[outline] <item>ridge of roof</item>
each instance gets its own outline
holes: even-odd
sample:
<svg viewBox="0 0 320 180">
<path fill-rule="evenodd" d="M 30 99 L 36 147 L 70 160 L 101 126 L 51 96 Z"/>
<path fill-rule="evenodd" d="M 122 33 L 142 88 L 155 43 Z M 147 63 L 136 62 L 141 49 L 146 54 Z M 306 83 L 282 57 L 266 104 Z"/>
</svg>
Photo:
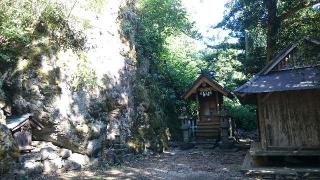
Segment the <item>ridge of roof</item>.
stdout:
<svg viewBox="0 0 320 180">
<path fill-rule="evenodd" d="M 320 45 L 320 41 L 308 37 L 304 37 L 299 41 L 294 44 L 292 44 L 288 46 L 282 50 L 269 62 L 267 64 L 261 71 L 256 74 L 258 75 L 262 74 L 264 75 L 268 74 L 274 67 L 280 63 L 283 59 L 284 58 L 290 53 L 297 47 L 298 47 L 300 42 L 305 41 L 307 41 L 314 44 L 319 46 Z"/>
</svg>

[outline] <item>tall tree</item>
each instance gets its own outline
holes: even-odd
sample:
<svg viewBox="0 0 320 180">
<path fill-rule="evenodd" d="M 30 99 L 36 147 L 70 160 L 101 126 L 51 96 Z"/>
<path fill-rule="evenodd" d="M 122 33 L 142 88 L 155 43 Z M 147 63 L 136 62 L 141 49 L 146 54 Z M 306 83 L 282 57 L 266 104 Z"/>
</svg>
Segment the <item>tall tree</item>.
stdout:
<svg viewBox="0 0 320 180">
<path fill-rule="evenodd" d="M 266 7 L 267 11 L 267 61 L 271 60 L 276 51 L 276 46 L 278 35 L 279 30 L 281 25 L 283 25 L 282 23 L 293 16 L 299 11 L 314 5 L 320 2 L 319 0 L 307 0 L 292 2 L 293 1 L 285 2 L 283 3 L 292 3 L 293 5 L 294 6 L 286 7 L 284 11 L 285 12 L 280 12 L 281 6 L 282 5 L 278 5 L 278 0 L 264 0 L 264 3 Z"/>
<path fill-rule="evenodd" d="M 264 0 L 265 6 L 266 4 L 267 14 L 267 56 L 267 61 L 271 61 L 270 60 L 275 52 L 275 46 L 277 41 L 277 37 L 278 31 L 280 27 L 280 20 L 277 15 L 277 4 L 278 0 Z"/>
<path fill-rule="evenodd" d="M 288 37 L 292 35 L 285 29 L 290 29 L 295 23 L 288 23 L 288 22 L 304 20 L 303 27 L 297 27 L 297 30 L 311 33 L 313 32 L 312 36 L 318 36 L 318 26 L 315 17 L 319 17 L 319 9 L 313 6 L 320 3 L 320 0 L 259 0 L 255 1 L 249 0 L 236 0 L 228 2 L 227 6 L 230 10 L 225 16 L 223 20 L 217 27 L 224 27 L 235 31 L 232 35 L 239 38 L 241 43 L 243 43 L 243 50 L 244 48 L 244 39 L 246 31 L 252 34 L 257 34 L 257 31 L 266 32 L 266 36 L 264 38 L 266 42 L 265 58 L 266 62 L 272 59 L 278 49 L 283 48 L 282 45 L 288 43 L 292 40 L 298 40 L 295 38 L 303 38 L 299 36 L 305 36 L 308 34 L 300 34 L 294 38 Z M 305 29 L 309 29 L 311 31 L 305 31 Z M 284 36 L 283 32 L 288 33 Z M 282 36 L 278 36 L 280 32 Z M 254 46 L 251 50 L 255 50 Z M 283 40 L 284 42 L 278 43 Z"/>
</svg>

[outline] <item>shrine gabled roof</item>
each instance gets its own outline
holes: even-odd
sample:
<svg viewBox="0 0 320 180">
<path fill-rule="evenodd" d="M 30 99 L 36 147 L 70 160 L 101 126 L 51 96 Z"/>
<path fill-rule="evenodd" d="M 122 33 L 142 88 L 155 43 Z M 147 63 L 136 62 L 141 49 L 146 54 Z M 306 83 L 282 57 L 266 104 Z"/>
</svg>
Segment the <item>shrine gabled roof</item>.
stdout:
<svg viewBox="0 0 320 180">
<path fill-rule="evenodd" d="M 34 115 L 30 113 L 19 116 L 11 116 L 7 118 L 7 122 L 6 126 L 11 130 L 13 131 L 25 125 L 30 119 L 30 118 Z M 43 128 L 43 125 L 38 122 L 34 120 L 30 120 L 32 121 L 31 124 L 37 128 L 39 130 Z"/>
<path fill-rule="evenodd" d="M 320 89 L 320 68 L 319 64 L 315 64 L 307 66 L 294 66 L 290 68 L 274 70 L 278 65 L 285 61 L 287 56 L 295 50 L 299 45 L 298 43 L 288 47 L 284 49 L 258 73 L 247 82 L 241 86 L 237 88 L 234 92 L 243 103 L 250 103 L 255 104 L 255 98 L 256 94 L 263 93 L 281 92 L 285 91 L 302 90 L 309 90 Z M 320 47 L 320 41 L 308 38 L 303 38 L 304 42 L 308 42 L 312 44 L 316 47 Z M 319 60 L 319 54 L 316 58 Z M 296 60 L 301 61 L 299 58 Z"/>
<path fill-rule="evenodd" d="M 299 67 L 288 69 L 276 71 L 271 70 L 276 67 L 281 61 L 299 45 L 295 44 L 283 50 L 269 63 L 257 74 L 246 83 L 239 87 L 234 91 L 237 94 L 252 94 L 268 92 L 273 92 L 295 90 L 316 89 L 320 89 L 320 69 L 319 65 L 317 65 L 306 67 Z M 316 40 L 305 38 L 304 40 L 309 42 L 319 47 L 320 42 Z"/>
<path fill-rule="evenodd" d="M 225 88 L 212 78 L 205 74 L 201 74 L 193 83 L 193 84 L 182 96 L 182 98 L 187 99 L 191 96 L 196 93 L 198 88 L 200 87 L 202 83 L 205 83 L 212 87 L 215 90 L 219 92 L 223 95 L 230 98 L 233 98 L 233 94 L 227 90 Z"/>
</svg>

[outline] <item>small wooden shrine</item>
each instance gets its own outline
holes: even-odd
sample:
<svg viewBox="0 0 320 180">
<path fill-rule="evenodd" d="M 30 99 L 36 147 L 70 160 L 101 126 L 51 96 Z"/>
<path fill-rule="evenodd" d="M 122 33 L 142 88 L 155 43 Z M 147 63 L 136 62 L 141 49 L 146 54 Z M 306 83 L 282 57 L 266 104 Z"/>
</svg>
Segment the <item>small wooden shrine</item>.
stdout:
<svg viewBox="0 0 320 180">
<path fill-rule="evenodd" d="M 233 97 L 231 93 L 224 88 L 213 78 L 212 74 L 206 72 L 202 72 L 200 76 L 196 79 L 191 87 L 185 93 L 182 97 L 186 99 L 196 100 L 198 105 L 198 116 L 196 121 L 192 123 L 195 128 L 194 129 L 196 139 L 220 139 L 221 131 L 221 121 L 226 115 L 223 109 L 223 97 L 225 96 L 231 98 Z"/>
<path fill-rule="evenodd" d="M 31 145 L 32 141 L 32 128 L 36 128 L 37 130 L 41 130 L 44 126 L 40 123 L 32 118 L 32 114 L 24 114 L 26 115 L 18 116 L 12 116 L 7 118 L 7 126 L 12 132 L 14 138 L 18 146 L 20 151 L 30 151 L 33 149 Z"/>
<path fill-rule="evenodd" d="M 289 157 L 301 161 L 309 159 L 316 160 L 320 163 L 320 70 L 320 41 L 306 38 L 301 41 L 283 50 L 255 76 L 246 83 L 235 90 L 235 93 L 243 104 L 257 104 L 257 110 L 259 130 L 259 142 L 253 143 L 247 157 L 247 163 L 244 164 L 248 170 L 256 165 L 263 165 L 267 159 L 282 158 L 286 159 Z M 283 161 L 284 165 L 287 166 L 287 162 Z M 310 161 L 305 164 L 312 164 Z M 253 161 L 248 159 L 255 159 Z"/>
</svg>

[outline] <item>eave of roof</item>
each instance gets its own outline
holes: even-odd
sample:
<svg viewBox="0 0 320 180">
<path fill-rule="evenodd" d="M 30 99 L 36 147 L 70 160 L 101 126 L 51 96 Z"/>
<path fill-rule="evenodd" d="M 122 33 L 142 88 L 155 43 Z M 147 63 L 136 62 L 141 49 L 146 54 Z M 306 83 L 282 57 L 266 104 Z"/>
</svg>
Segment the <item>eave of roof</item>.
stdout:
<svg viewBox="0 0 320 180">
<path fill-rule="evenodd" d="M 28 123 L 30 123 L 31 126 L 39 130 L 40 130 L 45 127 L 41 124 L 41 123 L 37 121 L 32 118 L 33 114 L 32 113 L 28 113 L 21 116 L 12 116 L 7 118 L 7 122 L 6 126 L 13 132 L 17 130 L 23 126 Z"/>
<path fill-rule="evenodd" d="M 7 122 L 6 126 L 10 129 L 14 129 L 16 127 L 28 120 L 31 115 L 32 117 L 32 114 L 30 113 L 17 117 L 9 117 L 7 118 Z"/>
<path fill-rule="evenodd" d="M 289 91 L 294 90 L 320 89 L 320 67 L 316 66 L 315 67 L 311 67 L 279 71 L 275 72 L 271 72 L 266 75 L 256 75 L 246 83 L 238 88 L 234 92 L 237 94 L 253 94 L 271 92 Z"/>
</svg>

